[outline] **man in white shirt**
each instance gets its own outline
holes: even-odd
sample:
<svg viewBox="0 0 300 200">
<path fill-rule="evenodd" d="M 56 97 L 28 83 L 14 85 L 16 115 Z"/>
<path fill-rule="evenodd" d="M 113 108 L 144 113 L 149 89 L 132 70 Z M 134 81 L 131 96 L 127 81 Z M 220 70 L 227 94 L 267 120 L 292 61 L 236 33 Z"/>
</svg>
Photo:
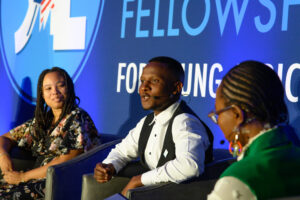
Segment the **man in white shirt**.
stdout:
<svg viewBox="0 0 300 200">
<path fill-rule="evenodd" d="M 143 70 L 140 80 L 141 84 L 139 90 L 142 105 L 144 109 L 154 111 L 152 113 L 140 120 L 140 121 L 118 145 L 114 148 L 103 162 L 96 165 L 94 172 L 94 177 L 98 183 L 103 183 L 108 182 L 113 176 L 119 172 L 131 162 L 137 158 L 141 158 L 139 166 L 143 168 L 142 173 L 134 175 L 122 191 L 122 193 L 125 197 L 127 190 L 146 185 L 151 185 L 164 182 L 172 182 L 179 183 L 188 179 L 199 176 L 204 170 L 204 162 L 212 159 L 212 148 L 213 136 L 209 129 L 199 118 L 180 98 L 184 80 L 184 72 L 180 63 L 172 58 L 166 57 L 157 57 L 150 60 Z"/>
</svg>

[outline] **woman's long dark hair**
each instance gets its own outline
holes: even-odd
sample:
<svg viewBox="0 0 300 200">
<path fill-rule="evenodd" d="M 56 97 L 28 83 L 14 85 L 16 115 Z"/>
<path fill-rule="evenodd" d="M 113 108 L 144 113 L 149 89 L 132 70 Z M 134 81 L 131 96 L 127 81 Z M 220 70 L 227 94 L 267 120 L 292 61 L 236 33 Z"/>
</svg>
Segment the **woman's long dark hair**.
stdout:
<svg viewBox="0 0 300 200">
<path fill-rule="evenodd" d="M 57 122 L 55 123 L 59 123 L 59 121 L 68 114 L 74 109 L 74 106 L 77 106 L 80 100 L 75 94 L 74 85 L 72 80 L 68 73 L 65 70 L 58 67 L 54 67 L 50 69 L 45 69 L 40 75 L 38 80 L 37 91 L 37 99 L 35 111 L 36 128 L 35 135 L 36 138 L 44 137 L 45 133 L 45 131 L 49 129 L 51 126 L 54 117 L 52 111 L 50 110 L 43 97 L 43 83 L 45 75 L 52 72 L 58 72 L 62 77 L 63 75 L 64 79 L 67 89 L 67 97 L 63 106 L 62 112 Z M 76 98 L 78 101 L 78 103 L 76 103 Z"/>
</svg>

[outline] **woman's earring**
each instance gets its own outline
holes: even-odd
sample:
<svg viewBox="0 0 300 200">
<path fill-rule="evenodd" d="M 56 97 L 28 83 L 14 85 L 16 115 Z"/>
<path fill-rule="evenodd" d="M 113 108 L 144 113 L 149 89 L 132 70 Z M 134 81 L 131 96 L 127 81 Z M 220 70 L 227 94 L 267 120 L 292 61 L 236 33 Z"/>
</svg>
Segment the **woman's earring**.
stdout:
<svg viewBox="0 0 300 200">
<path fill-rule="evenodd" d="M 234 156 L 232 157 L 236 157 L 240 155 L 242 151 L 242 146 L 240 142 L 239 141 L 239 137 L 240 131 L 238 127 L 234 128 L 233 132 L 237 132 L 236 133 L 234 141 L 231 141 L 229 145 L 229 152 Z"/>
</svg>

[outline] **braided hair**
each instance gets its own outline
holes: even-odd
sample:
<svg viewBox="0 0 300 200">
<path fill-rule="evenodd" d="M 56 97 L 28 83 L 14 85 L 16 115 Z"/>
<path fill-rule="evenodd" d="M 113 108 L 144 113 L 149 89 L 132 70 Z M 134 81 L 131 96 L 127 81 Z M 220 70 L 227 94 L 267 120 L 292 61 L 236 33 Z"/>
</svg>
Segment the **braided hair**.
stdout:
<svg viewBox="0 0 300 200">
<path fill-rule="evenodd" d="M 36 119 L 35 127 L 36 131 L 35 132 L 35 137 L 39 138 L 44 137 L 45 133 L 46 130 L 50 128 L 54 117 L 52 111 L 50 110 L 43 97 L 43 83 L 45 75 L 52 72 L 58 72 L 64 79 L 66 84 L 67 90 L 67 97 L 63 106 L 63 108 L 59 118 L 57 122 L 56 121 L 57 125 L 61 120 L 64 117 L 68 114 L 78 105 L 80 100 L 75 94 L 74 85 L 72 80 L 68 73 L 65 70 L 58 67 L 54 67 L 50 69 L 45 69 L 40 75 L 38 80 L 37 93 L 37 99 L 35 111 L 35 121 Z M 76 103 L 76 98 L 78 101 L 78 103 Z"/>
<path fill-rule="evenodd" d="M 227 106 L 234 104 L 240 107 L 244 112 L 246 116 L 245 118 L 252 117 L 261 122 L 268 123 L 272 126 L 282 123 L 288 123 L 288 111 L 284 99 L 284 88 L 277 74 L 269 67 L 262 63 L 255 61 L 245 61 L 231 69 L 225 76 L 220 84 L 221 94 L 224 98 Z"/>
</svg>

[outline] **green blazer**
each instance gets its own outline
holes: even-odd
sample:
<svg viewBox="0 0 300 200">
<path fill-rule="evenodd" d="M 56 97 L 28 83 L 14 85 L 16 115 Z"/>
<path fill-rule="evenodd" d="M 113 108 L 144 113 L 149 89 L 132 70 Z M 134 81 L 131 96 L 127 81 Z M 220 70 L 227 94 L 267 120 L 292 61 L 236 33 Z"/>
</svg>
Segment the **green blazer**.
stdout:
<svg viewBox="0 0 300 200">
<path fill-rule="evenodd" d="M 222 173 L 221 177 L 232 176 L 240 180 L 246 184 L 256 196 L 259 199 L 266 199 L 300 195 L 300 148 L 294 145 L 289 138 L 294 132 L 289 126 L 283 126 L 271 130 L 264 133 L 253 141 L 249 148 L 245 151 L 243 159 L 233 164 Z"/>
</svg>

